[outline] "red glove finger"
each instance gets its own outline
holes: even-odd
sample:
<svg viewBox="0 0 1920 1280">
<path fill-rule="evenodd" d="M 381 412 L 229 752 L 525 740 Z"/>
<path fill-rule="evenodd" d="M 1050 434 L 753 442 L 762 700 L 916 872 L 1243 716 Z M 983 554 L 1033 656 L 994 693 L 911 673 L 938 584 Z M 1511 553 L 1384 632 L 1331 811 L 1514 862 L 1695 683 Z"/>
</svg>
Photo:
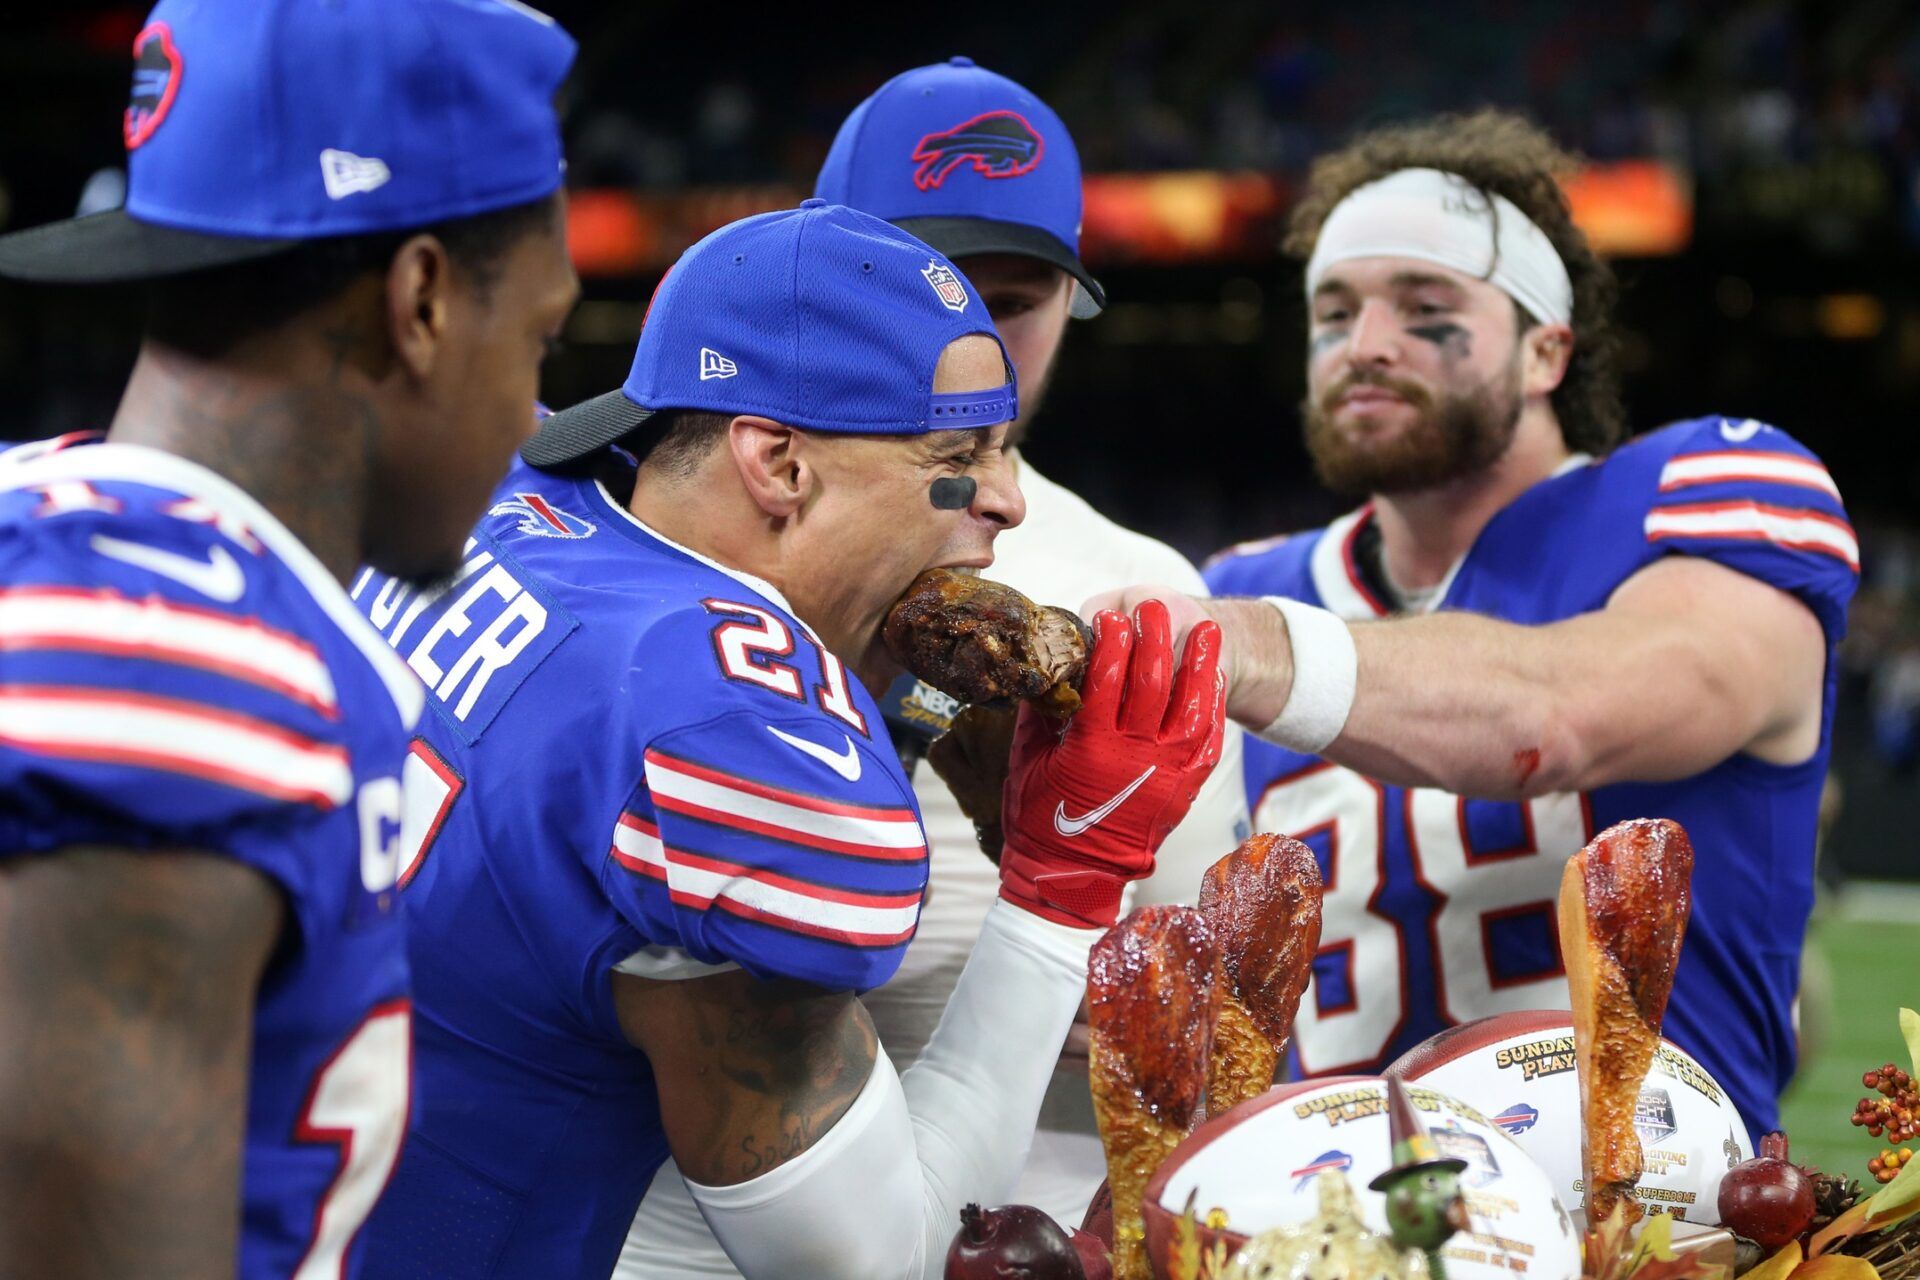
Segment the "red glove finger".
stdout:
<svg viewBox="0 0 1920 1280">
<path fill-rule="evenodd" d="M 1035 759 L 1057 745 L 1066 727 L 1066 722 L 1040 712 L 1033 704 L 1022 701 L 1017 709 L 1015 729 L 1009 754 L 1009 762 Z"/>
<path fill-rule="evenodd" d="M 1189 634 L 1174 687 L 1161 728 L 1161 739 L 1199 741 L 1203 736 L 1214 705 L 1222 695 L 1219 668 L 1224 637 L 1217 623 L 1209 621 L 1197 625 Z"/>
<path fill-rule="evenodd" d="M 1137 637 L 1128 676 L 1126 696 L 1120 713 L 1119 728 L 1127 735 L 1152 738 L 1158 735 L 1167 707 L 1173 672 L 1173 649 L 1170 619 L 1165 605 L 1156 599 L 1141 603 L 1135 612 L 1134 625 Z"/>
<path fill-rule="evenodd" d="M 1100 730 L 1111 730 L 1118 722 L 1125 690 L 1127 673 L 1135 639 L 1133 626 L 1125 616 L 1112 611 L 1102 611 L 1093 618 L 1094 642 L 1081 688 L 1082 707 L 1075 717 Z"/>
</svg>

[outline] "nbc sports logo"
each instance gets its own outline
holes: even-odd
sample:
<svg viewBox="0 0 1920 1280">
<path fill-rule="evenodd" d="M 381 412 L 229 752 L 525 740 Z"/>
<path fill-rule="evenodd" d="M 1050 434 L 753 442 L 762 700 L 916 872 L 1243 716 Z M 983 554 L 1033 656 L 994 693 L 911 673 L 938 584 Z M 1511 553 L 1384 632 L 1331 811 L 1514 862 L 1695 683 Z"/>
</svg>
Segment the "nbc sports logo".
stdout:
<svg viewBox="0 0 1920 1280">
<path fill-rule="evenodd" d="M 707 347 L 702 347 L 700 351 L 699 377 L 701 381 L 729 378 L 737 374 L 738 366 L 734 361 Z"/>
</svg>

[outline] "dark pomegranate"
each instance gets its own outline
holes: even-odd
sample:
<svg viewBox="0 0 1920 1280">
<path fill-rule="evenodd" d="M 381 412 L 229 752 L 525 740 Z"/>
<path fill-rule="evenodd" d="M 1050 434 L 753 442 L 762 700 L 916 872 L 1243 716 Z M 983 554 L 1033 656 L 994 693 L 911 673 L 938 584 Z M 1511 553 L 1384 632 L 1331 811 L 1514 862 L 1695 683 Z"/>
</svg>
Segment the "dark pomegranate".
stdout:
<svg viewBox="0 0 1920 1280">
<path fill-rule="evenodd" d="M 1814 1184 L 1800 1168 L 1789 1161 L 1786 1135 L 1777 1131 L 1762 1138 L 1761 1154 L 1729 1169 L 1718 1190 L 1718 1208 L 1723 1225 L 1770 1251 L 1779 1249 L 1806 1232 L 1815 1217 L 1816 1203 Z"/>
<path fill-rule="evenodd" d="M 945 1280 L 1087 1280 L 1078 1252 L 1064 1229 L 1042 1210 L 1028 1205 L 1011 1205 L 988 1209 L 970 1203 L 961 1210 L 961 1225 L 950 1246 L 943 1273 Z"/>
</svg>

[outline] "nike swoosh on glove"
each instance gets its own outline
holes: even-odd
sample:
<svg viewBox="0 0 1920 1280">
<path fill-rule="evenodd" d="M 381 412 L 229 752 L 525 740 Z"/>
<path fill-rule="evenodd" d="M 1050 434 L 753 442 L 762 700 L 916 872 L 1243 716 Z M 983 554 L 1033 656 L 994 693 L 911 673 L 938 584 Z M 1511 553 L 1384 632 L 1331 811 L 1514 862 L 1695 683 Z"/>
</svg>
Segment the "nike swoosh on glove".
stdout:
<svg viewBox="0 0 1920 1280">
<path fill-rule="evenodd" d="M 1132 621 L 1110 610 L 1095 617 L 1095 641 L 1082 691 L 1083 708 L 1064 726 L 1027 704 L 1021 705 L 1004 795 L 1005 845 L 1001 865 L 1001 897 L 1041 916 L 1066 925 L 1104 928 L 1115 924 L 1125 883 L 1150 875 L 1159 844 L 1183 817 L 1220 756 L 1225 722 L 1224 683 L 1219 670 L 1221 632 L 1212 621 L 1194 627 L 1176 667 L 1168 611 L 1159 601 L 1143 602 Z"/>
</svg>

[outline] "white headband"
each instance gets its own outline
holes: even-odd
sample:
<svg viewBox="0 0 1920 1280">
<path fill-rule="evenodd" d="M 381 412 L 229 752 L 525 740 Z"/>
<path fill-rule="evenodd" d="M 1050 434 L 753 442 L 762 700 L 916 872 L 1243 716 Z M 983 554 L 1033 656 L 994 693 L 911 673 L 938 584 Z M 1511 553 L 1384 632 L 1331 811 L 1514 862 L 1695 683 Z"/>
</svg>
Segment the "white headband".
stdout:
<svg viewBox="0 0 1920 1280">
<path fill-rule="evenodd" d="M 1501 288 L 1539 322 L 1570 324 L 1572 312 L 1572 288 L 1566 268 L 1545 233 L 1504 196 L 1487 193 L 1457 175 L 1430 168 L 1407 168 L 1350 192 L 1325 219 L 1305 274 L 1309 299 L 1332 264 L 1357 258 L 1402 257 L 1431 262 L 1487 281 Z"/>
</svg>

